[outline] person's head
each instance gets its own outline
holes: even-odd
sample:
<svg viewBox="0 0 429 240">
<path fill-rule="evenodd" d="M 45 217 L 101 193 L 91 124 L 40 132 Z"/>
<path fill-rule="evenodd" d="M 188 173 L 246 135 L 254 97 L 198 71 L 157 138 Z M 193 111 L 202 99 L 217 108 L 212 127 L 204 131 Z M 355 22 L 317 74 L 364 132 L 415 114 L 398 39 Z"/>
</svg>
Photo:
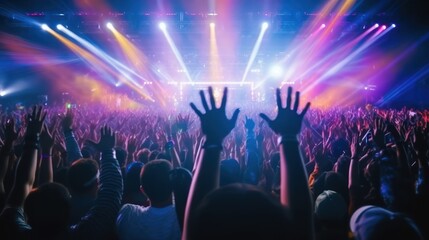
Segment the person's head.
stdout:
<svg viewBox="0 0 429 240">
<path fill-rule="evenodd" d="M 150 151 L 152 152 L 150 153 L 148 161 L 152 161 L 156 159 L 157 159 L 158 155 L 159 155 L 159 151 L 155 150 L 152 150 L 154 151 Z"/>
<path fill-rule="evenodd" d="M 197 208 L 194 215 L 190 219 L 192 227 L 189 234 L 190 239 L 237 239 L 237 235 L 242 239 L 297 239 L 294 233 L 292 223 L 288 216 L 287 210 L 282 207 L 281 204 L 265 192 L 253 186 L 245 184 L 231 184 L 220 188 L 208 194 Z"/>
<path fill-rule="evenodd" d="M 172 185 L 170 179 L 170 172 L 172 169 L 171 163 L 165 160 L 154 160 L 143 166 L 140 175 L 140 179 L 141 189 L 144 194 L 148 197 L 152 205 L 157 205 L 167 203 L 171 201 L 172 197 Z"/>
<path fill-rule="evenodd" d="M 29 224 L 39 237 L 46 238 L 63 234 L 67 231 L 69 222 L 70 210 L 70 194 L 65 186 L 57 183 L 47 183 L 32 191 L 25 200 L 24 208 Z"/>
<path fill-rule="evenodd" d="M 98 189 L 98 181 L 99 169 L 98 164 L 95 160 L 89 159 L 81 159 L 74 162 L 70 167 L 67 174 L 68 186 L 73 195 L 89 195 L 94 196 Z"/>
<path fill-rule="evenodd" d="M 314 206 L 315 225 L 316 233 L 318 239 L 346 239 L 348 230 L 347 223 L 348 210 L 347 205 L 345 199 L 341 195 L 334 191 L 330 190 L 326 190 L 317 196 Z"/>
<path fill-rule="evenodd" d="M 380 207 L 372 206 L 364 206 L 354 212 L 350 220 L 350 228 L 356 240 L 367 240 L 390 239 L 422 240 L 423 238 L 421 232 L 413 221 L 401 214 L 392 212 Z"/>
<path fill-rule="evenodd" d="M 127 168 L 124 184 L 124 194 L 129 194 L 137 192 L 141 191 L 140 190 L 140 174 L 142 167 L 143 169 L 144 164 L 140 162 L 132 162 Z"/>
<path fill-rule="evenodd" d="M 126 150 L 124 148 L 120 147 L 115 147 L 115 149 L 116 157 L 120 166 L 120 167 L 124 167 L 124 165 L 126 161 L 128 154 Z"/>
<path fill-rule="evenodd" d="M 149 149 L 145 148 L 143 149 L 142 149 L 138 151 L 136 156 L 137 160 L 138 161 L 143 163 L 144 164 L 148 163 L 150 154 L 151 153 Z"/>
<path fill-rule="evenodd" d="M 348 175 L 350 163 L 350 158 L 349 158 L 344 155 L 340 156 L 334 165 L 334 166 L 333 170 L 338 173 L 342 174 L 344 177 L 348 178 Z"/>
</svg>

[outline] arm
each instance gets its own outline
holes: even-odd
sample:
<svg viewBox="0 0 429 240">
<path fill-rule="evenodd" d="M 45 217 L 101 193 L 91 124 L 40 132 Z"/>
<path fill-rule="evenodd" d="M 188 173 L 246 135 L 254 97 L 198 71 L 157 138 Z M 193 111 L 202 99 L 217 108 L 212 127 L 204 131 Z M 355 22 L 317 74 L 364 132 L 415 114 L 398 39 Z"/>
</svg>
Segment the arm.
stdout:
<svg viewBox="0 0 429 240">
<path fill-rule="evenodd" d="M 74 116 L 71 109 L 68 109 L 66 114 L 64 118 L 62 120 L 62 125 L 65 139 L 65 143 L 67 152 L 67 162 L 70 164 L 79 159 L 82 158 L 82 154 L 79 146 L 72 129 L 73 122 Z"/>
<path fill-rule="evenodd" d="M 419 196 L 427 198 L 429 197 L 429 192 L 428 188 L 429 182 L 429 168 L 427 160 L 427 153 L 429 148 L 428 144 L 429 134 L 429 129 L 424 130 L 420 128 L 415 131 L 415 141 L 414 145 L 416 149 L 417 155 L 417 160 L 419 168 L 418 172 L 418 176 L 416 184 L 416 192 Z"/>
<path fill-rule="evenodd" d="M 44 183 L 48 183 L 53 181 L 53 175 L 52 156 L 52 152 L 54 144 L 55 135 L 51 134 L 48 127 L 45 125 L 40 137 L 42 153 L 41 166 L 40 164 L 39 175 L 39 185 L 42 185 Z"/>
<path fill-rule="evenodd" d="M 227 88 L 224 89 L 222 101 L 220 107 L 216 109 L 216 106 L 212 88 L 210 86 L 209 91 L 209 95 L 211 106 L 210 110 L 202 90 L 200 93 L 201 99 L 205 112 L 204 114 L 200 112 L 192 102 L 191 106 L 200 119 L 202 132 L 206 137 L 202 152 L 202 156 L 200 160 L 197 164 L 195 173 L 191 185 L 187 204 L 186 206 L 184 231 L 182 236 L 183 240 L 188 238 L 187 233 L 192 226 L 190 226 L 190 218 L 198 205 L 207 194 L 218 187 L 219 183 L 220 159 L 220 155 L 222 148 L 222 143 L 224 139 L 231 131 L 234 127 L 239 113 L 239 109 L 236 109 L 231 119 L 227 119 L 225 112 L 227 97 Z"/>
<path fill-rule="evenodd" d="M 361 197 L 360 189 L 359 172 L 359 141 L 357 136 L 354 136 L 352 140 L 351 147 L 351 160 L 349 168 L 349 186 L 348 184 L 350 199 L 349 207 L 349 211 L 350 217 L 354 212 L 354 211 L 358 209 L 360 207 Z"/>
<path fill-rule="evenodd" d="M 269 126 L 276 134 L 280 135 L 279 141 L 281 182 L 280 183 L 281 203 L 289 208 L 296 225 L 300 227 L 298 231 L 303 238 L 301 239 L 314 239 L 313 212 L 312 201 L 308 184 L 307 175 L 299 150 L 298 142 L 297 138 L 301 128 L 303 118 L 311 103 L 307 103 L 301 114 L 297 113 L 299 102 L 300 93 L 296 92 L 294 105 L 291 109 L 292 90 L 289 86 L 285 108 L 282 107 L 280 89 L 276 91 L 278 111 L 277 117 L 271 121 L 266 115 L 261 113 L 260 116 L 267 122 Z"/>
<path fill-rule="evenodd" d="M 177 152 L 173 142 L 172 141 L 168 141 L 166 144 L 165 149 L 168 154 L 171 158 L 171 160 L 173 168 L 177 168 L 181 167 L 181 164 L 180 159 Z"/>
<path fill-rule="evenodd" d="M 84 218 L 76 225 L 72 227 L 72 233 L 76 239 L 108 239 L 109 237 L 114 235 L 116 219 L 121 205 L 123 185 L 121 173 L 118 162 L 115 157 L 115 154 L 113 149 L 115 145 L 115 135 L 109 127 L 103 127 L 101 130 L 101 137 L 99 143 L 96 145 L 98 150 L 102 153 L 100 173 L 100 185 L 95 204 Z"/>
<path fill-rule="evenodd" d="M 32 114 L 28 116 L 27 120 L 28 122 L 27 129 L 25 135 L 25 140 L 23 153 L 18 163 L 16 171 L 15 180 L 9 196 L 5 204 L 14 207 L 23 207 L 24 202 L 29 193 L 33 186 L 35 179 L 37 164 L 37 150 L 39 146 L 39 136 L 42 129 L 44 118 L 45 120 L 46 113 L 42 113 L 42 107 L 34 107 Z"/>
<path fill-rule="evenodd" d="M 8 172 L 10 156 L 13 150 L 13 145 L 18 136 L 17 130 L 16 132 L 15 129 L 15 123 L 13 119 L 9 119 L 3 127 L 5 138 L 4 144 L 1 149 L 0 152 L 0 209 L 2 209 L 3 208 L 6 195 L 4 184 L 4 180 Z"/>
</svg>

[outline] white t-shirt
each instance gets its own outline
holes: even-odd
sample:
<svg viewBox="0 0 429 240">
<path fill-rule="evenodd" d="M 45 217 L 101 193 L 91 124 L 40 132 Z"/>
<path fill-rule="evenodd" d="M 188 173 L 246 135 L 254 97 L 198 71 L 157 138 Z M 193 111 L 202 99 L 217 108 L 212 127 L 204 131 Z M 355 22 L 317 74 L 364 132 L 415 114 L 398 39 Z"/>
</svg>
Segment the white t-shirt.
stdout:
<svg viewBox="0 0 429 240">
<path fill-rule="evenodd" d="M 164 208 L 146 207 L 130 204 L 125 204 L 120 211 L 116 222 L 117 232 L 120 240 L 132 240 L 136 239 L 143 240 L 181 240 L 181 233 L 174 205 L 170 205 Z"/>
</svg>

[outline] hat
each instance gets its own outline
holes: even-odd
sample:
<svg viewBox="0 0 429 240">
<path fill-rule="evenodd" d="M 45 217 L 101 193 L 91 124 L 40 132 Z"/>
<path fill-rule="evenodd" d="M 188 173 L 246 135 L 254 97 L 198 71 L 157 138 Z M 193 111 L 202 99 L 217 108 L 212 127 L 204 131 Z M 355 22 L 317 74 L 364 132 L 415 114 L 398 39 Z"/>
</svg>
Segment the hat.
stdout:
<svg viewBox="0 0 429 240">
<path fill-rule="evenodd" d="M 416 239 L 423 239 L 422 235 L 414 222 L 402 214 L 392 212 L 380 207 L 372 206 L 364 206 L 354 212 L 350 220 L 350 228 L 354 235 L 355 239 L 359 240 L 363 239 L 367 240 L 378 239 L 409 239 L 407 240 Z"/>
<path fill-rule="evenodd" d="M 338 193 L 334 191 L 330 190 L 326 190 L 319 194 L 315 202 L 315 214 L 318 219 L 323 220 L 333 221 L 340 220 L 344 220 L 347 215 L 347 206 L 343 197 Z"/>
</svg>

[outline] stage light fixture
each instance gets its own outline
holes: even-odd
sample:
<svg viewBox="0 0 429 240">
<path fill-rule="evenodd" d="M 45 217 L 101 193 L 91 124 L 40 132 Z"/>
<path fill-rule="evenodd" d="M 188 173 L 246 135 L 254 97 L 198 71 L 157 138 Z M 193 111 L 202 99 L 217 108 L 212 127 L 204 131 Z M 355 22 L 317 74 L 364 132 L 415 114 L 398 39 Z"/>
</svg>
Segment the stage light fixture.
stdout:
<svg viewBox="0 0 429 240">
<path fill-rule="evenodd" d="M 42 24 L 41 26 L 42 30 L 47 31 L 49 28 L 50 27 L 46 24 Z"/>
<path fill-rule="evenodd" d="M 265 29 L 267 29 L 269 25 L 268 22 L 263 22 L 262 24 L 262 28 Z"/>
<path fill-rule="evenodd" d="M 6 92 L 4 91 L 0 91 L 0 97 L 2 97 L 6 95 Z"/>
<path fill-rule="evenodd" d="M 211 22 L 213 23 L 210 23 L 210 27 L 213 27 L 211 28 L 215 27 L 215 23 Z"/>
<path fill-rule="evenodd" d="M 379 26 L 379 24 L 377 23 L 373 26 L 376 28 L 380 27 Z"/>
<path fill-rule="evenodd" d="M 58 24 L 57 23 L 56 28 L 61 31 L 65 29 L 65 28 L 62 24 Z"/>
<path fill-rule="evenodd" d="M 396 27 L 396 24 L 392 24 L 391 27 L 394 28 Z"/>
<path fill-rule="evenodd" d="M 383 25 L 382 28 L 384 30 L 387 28 L 386 25 Z"/>
<path fill-rule="evenodd" d="M 281 66 L 277 65 L 275 65 L 271 67 L 269 72 L 270 76 L 277 78 L 282 76 L 283 72 L 283 68 L 282 70 Z"/>
<path fill-rule="evenodd" d="M 106 27 L 110 30 L 113 30 L 114 28 L 113 24 L 111 22 L 107 22 L 109 23 L 106 23 Z"/>
<path fill-rule="evenodd" d="M 165 29 L 166 31 L 166 24 L 164 22 L 160 22 L 159 24 L 159 28 L 164 31 Z"/>
<path fill-rule="evenodd" d="M 321 28 L 325 28 L 326 26 L 327 25 L 323 24 L 322 23 Z"/>
</svg>

